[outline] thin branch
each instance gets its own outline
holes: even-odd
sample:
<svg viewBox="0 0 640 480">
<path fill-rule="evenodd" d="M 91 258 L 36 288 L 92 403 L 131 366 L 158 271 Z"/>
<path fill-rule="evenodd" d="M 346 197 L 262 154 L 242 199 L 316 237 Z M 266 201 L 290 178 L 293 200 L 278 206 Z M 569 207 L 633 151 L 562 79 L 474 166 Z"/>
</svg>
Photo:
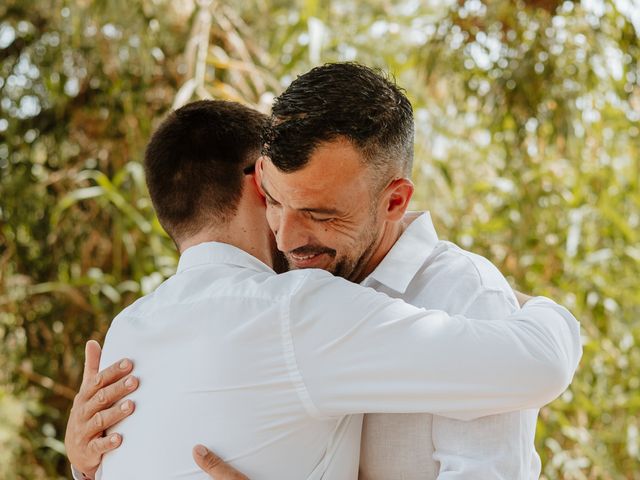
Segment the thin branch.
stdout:
<svg viewBox="0 0 640 480">
<path fill-rule="evenodd" d="M 32 371 L 31 366 L 24 364 L 19 367 L 18 371 L 30 381 L 39 385 L 51 391 L 55 394 L 70 400 L 74 400 L 76 394 L 75 390 L 65 385 L 58 383 L 51 378 Z"/>
</svg>

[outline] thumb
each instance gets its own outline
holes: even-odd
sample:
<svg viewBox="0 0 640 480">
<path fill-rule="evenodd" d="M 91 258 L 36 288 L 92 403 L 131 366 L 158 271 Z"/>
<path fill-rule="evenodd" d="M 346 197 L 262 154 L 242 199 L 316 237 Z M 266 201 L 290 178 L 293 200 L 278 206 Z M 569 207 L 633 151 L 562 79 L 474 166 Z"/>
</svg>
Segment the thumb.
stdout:
<svg viewBox="0 0 640 480">
<path fill-rule="evenodd" d="M 98 373 L 101 355 L 101 349 L 100 345 L 97 341 L 93 340 L 89 340 L 86 344 L 85 349 L 85 361 L 84 366 L 83 381 L 92 376 L 94 376 Z"/>
<path fill-rule="evenodd" d="M 204 446 L 202 445 L 197 445 L 193 448 L 192 455 L 197 465 L 213 479 L 218 480 L 248 480 L 248 477 L 242 474 L 226 463 L 219 457 Z"/>
</svg>

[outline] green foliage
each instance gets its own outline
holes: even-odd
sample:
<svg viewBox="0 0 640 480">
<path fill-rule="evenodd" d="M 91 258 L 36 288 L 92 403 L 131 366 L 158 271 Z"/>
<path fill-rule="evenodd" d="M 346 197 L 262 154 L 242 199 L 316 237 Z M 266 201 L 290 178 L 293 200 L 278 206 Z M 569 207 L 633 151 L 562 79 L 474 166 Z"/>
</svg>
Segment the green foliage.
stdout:
<svg viewBox="0 0 640 480">
<path fill-rule="evenodd" d="M 0 478 L 62 478 L 68 476 L 62 441 L 68 410 L 82 370 L 82 348 L 86 338 L 102 339 L 113 315 L 174 272 L 176 257 L 171 243 L 153 216 L 140 165 L 143 147 L 154 125 L 171 106 L 207 95 L 250 102 L 263 110 L 286 83 L 318 62 L 353 59 L 390 70 L 413 100 L 416 116 L 415 208 L 432 210 L 442 236 L 489 257 L 522 290 L 548 295 L 570 307 L 583 323 L 585 356 L 570 390 L 542 411 L 537 440 L 546 479 L 639 478 L 640 340 L 640 66 L 640 11 L 634 2 L 604 1 L 453 2 L 445 5 L 428 2 L 285 1 L 211 2 L 211 9 L 198 8 L 207 1 L 82 2 L 10 0 L 0 6 L 0 420 Z"/>
</svg>

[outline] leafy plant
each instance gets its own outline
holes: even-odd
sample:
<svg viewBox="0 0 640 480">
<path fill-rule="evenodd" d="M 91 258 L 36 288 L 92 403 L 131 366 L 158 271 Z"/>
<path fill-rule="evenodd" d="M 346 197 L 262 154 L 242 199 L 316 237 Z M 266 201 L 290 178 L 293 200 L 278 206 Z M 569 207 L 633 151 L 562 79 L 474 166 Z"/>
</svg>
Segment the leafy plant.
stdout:
<svg viewBox="0 0 640 480">
<path fill-rule="evenodd" d="M 638 478 L 640 451 L 637 416 L 640 405 L 640 289 L 640 188 L 640 20 L 636 3 L 607 0 L 589 2 L 555 1 L 484 2 L 468 0 L 440 5 L 432 2 L 280 1 L 263 2 L 114 0 L 94 2 L 11 0 L 0 5 L 0 362 L 0 478 L 68 478 L 62 440 L 67 413 L 81 376 L 83 343 L 89 338 L 102 339 L 112 317 L 136 298 L 150 291 L 175 270 L 176 252 L 153 215 L 141 169 L 142 150 L 154 126 L 171 107 L 206 96 L 247 102 L 267 112 L 271 101 L 294 76 L 323 61 L 356 60 L 391 71 L 413 101 L 416 120 L 415 207 L 432 211 L 441 236 L 491 258 L 520 289 L 550 296 L 570 307 L 582 321 L 585 353 L 582 365 L 569 391 L 542 411 L 537 438 L 545 479 Z"/>
</svg>

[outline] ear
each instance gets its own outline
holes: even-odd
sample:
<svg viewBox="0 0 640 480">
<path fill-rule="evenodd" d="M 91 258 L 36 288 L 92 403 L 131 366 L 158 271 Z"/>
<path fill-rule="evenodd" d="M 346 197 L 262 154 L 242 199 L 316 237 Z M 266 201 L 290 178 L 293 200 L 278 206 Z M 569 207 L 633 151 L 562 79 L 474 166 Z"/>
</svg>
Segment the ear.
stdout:
<svg viewBox="0 0 640 480">
<path fill-rule="evenodd" d="M 258 193 L 264 198 L 265 196 L 264 192 L 262 188 L 263 166 L 264 157 L 260 156 L 256 162 L 255 169 L 255 173 L 253 177 Z"/>
<path fill-rule="evenodd" d="M 259 186 L 259 184 L 256 180 L 256 176 L 255 172 L 244 176 L 243 193 L 243 198 L 248 202 L 252 209 L 260 206 L 263 210 L 266 209 L 266 199 Z"/>
<path fill-rule="evenodd" d="M 414 191 L 414 186 L 410 179 L 405 178 L 401 178 L 393 181 L 386 189 L 385 202 L 386 208 L 385 215 L 387 221 L 396 222 L 402 220 L 408 207 Z"/>
</svg>

